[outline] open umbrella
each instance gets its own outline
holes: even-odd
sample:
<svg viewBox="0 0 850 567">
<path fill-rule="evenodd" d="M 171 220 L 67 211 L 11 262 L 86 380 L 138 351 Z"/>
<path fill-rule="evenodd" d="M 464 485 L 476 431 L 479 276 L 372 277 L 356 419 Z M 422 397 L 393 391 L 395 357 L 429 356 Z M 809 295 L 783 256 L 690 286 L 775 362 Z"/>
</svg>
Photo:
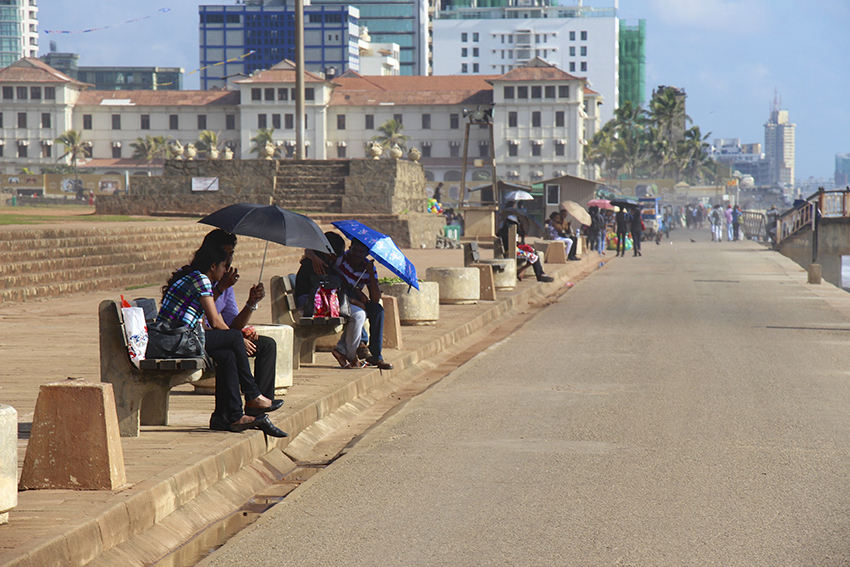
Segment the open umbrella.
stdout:
<svg viewBox="0 0 850 567">
<path fill-rule="evenodd" d="M 509 192 L 505 196 L 505 201 L 516 201 L 533 200 L 534 198 L 531 194 L 525 191 L 521 190 L 517 190 Z"/>
<path fill-rule="evenodd" d="M 401 251 L 390 237 L 366 226 L 356 220 L 348 220 L 344 221 L 336 221 L 331 223 L 347 237 L 352 240 L 356 239 L 369 248 L 369 252 L 372 257 L 402 279 L 405 283 L 419 289 L 418 280 L 415 267 Z"/>
<path fill-rule="evenodd" d="M 569 200 L 561 203 L 561 208 L 566 210 L 571 215 L 580 223 L 585 226 L 590 226 L 592 220 L 590 214 L 579 204 Z"/>
<path fill-rule="evenodd" d="M 300 247 L 333 253 L 333 249 L 319 226 L 310 218 L 284 209 L 275 205 L 263 205 L 247 203 L 241 203 L 225 207 L 205 217 L 198 222 L 219 228 L 233 234 L 256 237 L 267 241 L 266 252 L 268 248 L 268 240 L 287 246 Z M 266 253 L 264 253 L 260 276 L 261 282 Z"/>
<path fill-rule="evenodd" d="M 622 197 L 617 199 L 613 199 L 610 201 L 612 205 L 617 206 L 623 208 L 639 208 L 639 204 L 635 198 L 631 197 Z"/>
<path fill-rule="evenodd" d="M 599 209 L 613 209 L 614 207 L 609 200 L 605 199 L 595 199 L 588 201 L 588 207 L 595 206 L 599 207 Z"/>
<path fill-rule="evenodd" d="M 520 225 L 527 236 L 534 237 L 543 237 L 545 233 L 543 227 L 536 218 L 530 215 L 525 209 L 513 208 L 506 208 L 499 211 L 500 216 L 502 223 L 508 216 L 512 215 L 516 216 Z"/>
</svg>

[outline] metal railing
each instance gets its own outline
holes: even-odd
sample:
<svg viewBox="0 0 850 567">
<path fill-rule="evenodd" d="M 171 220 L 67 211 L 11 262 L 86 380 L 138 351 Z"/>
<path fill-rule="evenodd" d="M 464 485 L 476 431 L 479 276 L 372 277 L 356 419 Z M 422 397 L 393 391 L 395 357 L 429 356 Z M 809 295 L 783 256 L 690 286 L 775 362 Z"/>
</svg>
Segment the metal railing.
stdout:
<svg viewBox="0 0 850 567">
<path fill-rule="evenodd" d="M 795 207 L 777 218 L 775 239 L 777 244 L 805 228 L 811 229 L 816 210 L 820 218 L 845 218 L 850 217 L 850 190 L 836 190 L 826 191 L 822 189 L 807 198 L 804 205 Z"/>
<path fill-rule="evenodd" d="M 765 213 L 758 211 L 748 211 L 744 210 L 741 219 L 741 226 L 745 239 L 749 240 L 755 238 L 765 242 L 769 240 L 767 221 L 767 217 Z"/>
</svg>

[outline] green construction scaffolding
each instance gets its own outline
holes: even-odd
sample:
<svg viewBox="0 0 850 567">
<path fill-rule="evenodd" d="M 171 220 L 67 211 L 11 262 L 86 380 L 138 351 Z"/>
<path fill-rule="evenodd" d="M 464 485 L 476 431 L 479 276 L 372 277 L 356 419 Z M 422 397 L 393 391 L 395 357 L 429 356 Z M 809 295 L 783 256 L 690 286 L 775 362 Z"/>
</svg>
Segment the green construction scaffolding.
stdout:
<svg viewBox="0 0 850 567">
<path fill-rule="evenodd" d="M 638 25 L 626 25 L 624 21 L 620 21 L 619 34 L 619 105 L 622 106 L 626 101 L 630 101 L 633 105 L 643 105 L 646 101 L 645 93 L 646 71 L 646 20 L 639 20 Z"/>
</svg>

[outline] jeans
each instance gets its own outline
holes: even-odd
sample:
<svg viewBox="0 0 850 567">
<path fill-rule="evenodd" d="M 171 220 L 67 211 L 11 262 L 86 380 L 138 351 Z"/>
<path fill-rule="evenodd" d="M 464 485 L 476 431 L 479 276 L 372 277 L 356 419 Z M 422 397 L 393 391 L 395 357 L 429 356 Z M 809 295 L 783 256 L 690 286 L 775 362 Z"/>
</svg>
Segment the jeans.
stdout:
<svg viewBox="0 0 850 567">
<path fill-rule="evenodd" d="M 595 245 L 597 251 L 600 255 L 604 253 L 606 236 L 604 230 L 597 236 L 596 247 Z"/>
<path fill-rule="evenodd" d="M 369 343 L 368 347 L 372 358 L 382 360 L 382 352 L 384 317 L 384 309 L 380 304 L 370 301 L 365 304 L 365 310 L 355 305 L 351 305 L 352 316 L 346 324 L 341 338 L 336 347 L 348 360 L 354 360 L 356 356 L 356 350 L 362 342 L 366 342 L 367 336 L 364 329 L 365 321 L 369 320 L 370 330 L 368 336 Z"/>
<path fill-rule="evenodd" d="M 727 237 L 728 241 L 732 241 L 733 239 L 733 225 L 731 222 L 727 222 Z"/>
<path fill-rule="evenodd" d="M 216 378 L 215 395 L 215 407 L 211 420 L 223 425 L 234 423 L 244 415 L 240 389 L 246 400 L 257 398 L 261 393 L 251 372 L 241 330 L 231 329 L 227 330 L 211 329 L 206 331 L 205 349 L 215 363 Z"/>
</svg>

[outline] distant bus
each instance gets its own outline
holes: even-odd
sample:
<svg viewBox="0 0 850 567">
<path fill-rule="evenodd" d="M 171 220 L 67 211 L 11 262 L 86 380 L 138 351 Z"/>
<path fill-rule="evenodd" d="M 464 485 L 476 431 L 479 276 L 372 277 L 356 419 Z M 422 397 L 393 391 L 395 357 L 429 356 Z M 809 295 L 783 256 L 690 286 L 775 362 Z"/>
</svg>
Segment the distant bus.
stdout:
<svg viewBox="0 0 850 567">
<path fill-rule="evenodd" d="M 649 237 L 654 237 L 660 229 L 661 223 L 661 215 L 660 198 L 656 197 L 644 197 L 637 200 L 641 209 L 641 217 L 646 228 L 644 234 Z"/>
</svg>

